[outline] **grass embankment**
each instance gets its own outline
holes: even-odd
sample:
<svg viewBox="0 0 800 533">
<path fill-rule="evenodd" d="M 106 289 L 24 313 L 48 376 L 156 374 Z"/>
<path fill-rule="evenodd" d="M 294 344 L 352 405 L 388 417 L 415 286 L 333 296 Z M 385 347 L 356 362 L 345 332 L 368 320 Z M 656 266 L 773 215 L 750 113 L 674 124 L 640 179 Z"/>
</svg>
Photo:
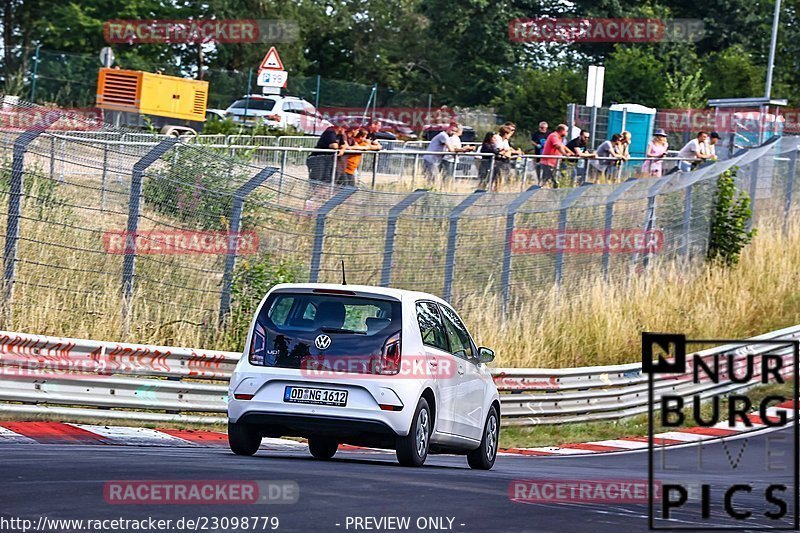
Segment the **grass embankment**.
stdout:
<svg viewBox="0 0 800 533">
<path fill-rule="evenodd" d="M 744 338 L 800 323 L 800 232 L 796 226 L 785 236 L 773 226 L 764 226 L 745 250 L 738 265 L 728 268 L 719 265 L 676 263 L 658 266 L 643 275 L 631 274 L 625 282 L 599 280 L 565 286 L 561 290 L 542 294 L 531 292 L 528 299 L 511 312 L 508 320 L 502 324 L 493 312 L 474 312 L 465 318 L 479 343 L 494 348 L 497 354 L 497 367 L 540 367 L 557 368 L 628 363 L 640 360 L 640 332 L 645 331 L 679 332 L 695 338 Z M 484 301 L 482 306 L 468 306 L 474 309 L 496 309 L 491 303 Z"/>
</svg>

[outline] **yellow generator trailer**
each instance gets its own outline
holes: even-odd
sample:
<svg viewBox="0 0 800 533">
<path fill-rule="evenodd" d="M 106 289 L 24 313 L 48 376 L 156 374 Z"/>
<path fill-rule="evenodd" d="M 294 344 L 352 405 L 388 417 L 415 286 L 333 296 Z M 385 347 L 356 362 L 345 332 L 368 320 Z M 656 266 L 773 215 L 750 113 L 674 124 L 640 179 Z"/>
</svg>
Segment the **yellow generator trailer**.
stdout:
<svg viewBox="0 0 800 533">
<path fill-rule="evenodd" d="M 138 127 L 146 127 L 151 124 L 163 133 L 176 135 L 201 132 L 205 119 L 208 91 L 208 82 L 188 79 L 140 71 L 109 68 L 101 68 L 99 72 L 97 95 L 97 106 L 104 110 L 104 121 L 117 126 Z"/>
</svg>

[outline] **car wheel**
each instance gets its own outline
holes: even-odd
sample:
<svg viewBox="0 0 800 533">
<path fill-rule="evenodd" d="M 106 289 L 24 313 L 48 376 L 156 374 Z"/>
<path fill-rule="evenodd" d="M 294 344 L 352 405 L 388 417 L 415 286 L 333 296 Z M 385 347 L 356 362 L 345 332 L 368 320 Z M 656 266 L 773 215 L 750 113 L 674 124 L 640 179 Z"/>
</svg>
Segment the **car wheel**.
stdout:
<svg viewBox="0 0 800 533">
<path fill-rule="evenodd" d="M 335 454 L 338 448 L 338 442 L 334 439 L 329 437 L 311 436 L 308 439 L 309 451 L 314 458 L 324 460 L 331 459 Z"/>
<path fill-rule="evenodd" d="M 488 470 L 492 468 L 496 459 L 499 436 L 499 417 L 495 408 L 492 406 L 487 417 L 480 446 L 467 454 L 468 463 L 471 468 L 478 469 Z"/>
<path fill-rule="evenodd" d="M 432 432 L 433 422 L 427 400 L 424 398 L 420 398 L 412 420 L 411 427 L 408 435 L 402 437 L 398 437 L 396 444 L 396 453 L 399 463 L 404 466 L 409 466 L 418 467 L 424 464 L 428 453 L 430 442 L 430 436 Z"/>
<path fill-rule="evenodd" d="M 252 456 L 257 452 L 260 446 L 262 438 L 256 429 L 252 426 L 241 423 L 236 423 L 228 422 L 228 439 L 230 448 L 236 455 Z"/>
</svg>

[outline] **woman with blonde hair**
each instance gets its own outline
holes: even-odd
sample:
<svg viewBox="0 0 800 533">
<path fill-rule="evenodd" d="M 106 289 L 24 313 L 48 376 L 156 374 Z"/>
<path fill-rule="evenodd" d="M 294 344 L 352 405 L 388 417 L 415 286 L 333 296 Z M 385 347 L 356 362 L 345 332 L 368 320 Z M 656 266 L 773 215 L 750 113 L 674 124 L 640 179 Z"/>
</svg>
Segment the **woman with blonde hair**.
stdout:
<svg viewBox="0 0 800 533">
<path fill-rule="evenodd" d="M 659 158 L 657 159 L 648 159 L 644 164 L 642 169 L 645 175 L 655 177 L 661 177 L 663 171 L 661 158 L 665 157 L 669 147 L 666 132 L 662 129 L 657 129 L 652 139 L 648 144 L 646 154 L 646 158 Z"/>
</svg>

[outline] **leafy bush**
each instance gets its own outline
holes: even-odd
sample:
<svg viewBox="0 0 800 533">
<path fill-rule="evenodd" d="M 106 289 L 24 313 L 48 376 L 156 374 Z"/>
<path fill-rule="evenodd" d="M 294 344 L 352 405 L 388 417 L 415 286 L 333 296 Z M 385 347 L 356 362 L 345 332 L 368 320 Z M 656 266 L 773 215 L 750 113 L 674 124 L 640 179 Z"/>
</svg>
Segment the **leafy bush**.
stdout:
<svg viewBox="0 0 800 533">
<path fill-rule="evenodd" d="M 281 283 L 291 283 L 296 282 L 300 279 L 301 269 L 298 263 L 283 258 L 277 259 L 269 255 L 263 255 L 253 259 L 246 258 L 241 260 L 238 264 L 234 274 L 231 293 L 232 297 L 232 308 L 229 334 L 235 346 L 243 346 L 252 316 L 261 300 L 272 287 Z"/>
<path fill-rule="evenodd" d="M 747 227 L 752 215 L 751 200 L 746 192 L 737 190 L 735 179 L 738 168 L 734 167 L 720 175 L 717 180 L 715 198 L 711 221 L 711 231 L 707 257 L 709 261 L 721 262 L 727 266 L 733 265 L 739 262 L 741 251 L 752 239 L 756 234 L 756 229 L 747 230 Z"/>
<path fill-rule="evenodd" d="M 236 189 L 251 177 L 253 169 L 239 166 L 229 159 L 218 157 L 213 149 L 203 148 L 202 152 L 194 149 L 184 150 L 176 155 L 172 151 L 167 153 L 165 160 L 169 163 L 164 170 L 156 174 L 147 176 L 143 186 L 143 195 L 147 206 L 157 212 L 171 217 L 198 229 L 209 230 L 228 230 L 230 223 L 229 218 Z M 261 206 L 269 197 L 256 191 L 247 196 L 242 217 L 242 229 L 252 228 L 258 220 L 264 221 L 269 218 L 268 214 Z"/>
<path fill-rule="evenodd" d="M 27 167 L 22 180 L 23 211 L 23 215 L 32 216 L 24 211 L 31 206 L 35 211 L 35 216 L 38 220 L 49 221 L 54 220 L 59 216 L 67 216 L 72 213 L 72 209 L 66 206 L 66 200 L 58 195 L 58 183 L 45 174 L 39 166 Z M 10 182 L 12 170 L 12 159 L 4 159 L 0 164 L 0 194 L 7 197 L 10 190 Z"/>
</svg>

